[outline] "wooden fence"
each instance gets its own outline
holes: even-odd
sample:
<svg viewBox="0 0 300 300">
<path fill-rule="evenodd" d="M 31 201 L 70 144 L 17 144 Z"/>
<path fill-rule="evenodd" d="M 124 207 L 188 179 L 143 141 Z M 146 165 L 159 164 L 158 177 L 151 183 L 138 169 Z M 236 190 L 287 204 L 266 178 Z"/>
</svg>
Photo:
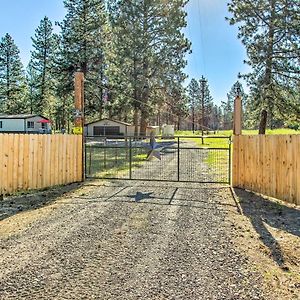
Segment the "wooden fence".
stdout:
<svg viewBox="0 0 300 300">
<path fill-rule="evenodd" d="M 33 189 L 38 189 L 75 182 L 80 182 L 82 179 L 82 137 L 75 135 L 54 135 L 0 134 L 0 194 L 10 194 L 19 191 Z"/>
<path fill-rule="evenodd" d="M 300 135 L 261 135 L 257 136 L 234 136 L 233 166 L 233 186 L 243 188 L 292 203 L 300 205 Z"/>
</svg>

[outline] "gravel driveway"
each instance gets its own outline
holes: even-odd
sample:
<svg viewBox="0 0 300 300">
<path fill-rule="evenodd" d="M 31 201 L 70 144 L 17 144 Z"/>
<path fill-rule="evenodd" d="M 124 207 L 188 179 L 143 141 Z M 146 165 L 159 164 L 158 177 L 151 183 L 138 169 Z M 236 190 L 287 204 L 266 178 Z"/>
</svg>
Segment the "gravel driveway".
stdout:
<svg viewBox="0 0 300 300">
<path fill-rule="evenodd" d="M 37 211 L 31 210 L 7 218 L 2 221 L 3 228 L 9 227 L 10 231 L 0 230 L 0 299 L 163 299 L 266 299 L 261 288 L 260 276 L 254 272 L 246 258 L 235 249 L 233 241 L 234 224 L 228 220 L 225 215 L 239 213 L 228 187 L 180 183 L 128 181 L 100 181 L 88 183 L 78 190 L 67 194 Z"/>
</svg>

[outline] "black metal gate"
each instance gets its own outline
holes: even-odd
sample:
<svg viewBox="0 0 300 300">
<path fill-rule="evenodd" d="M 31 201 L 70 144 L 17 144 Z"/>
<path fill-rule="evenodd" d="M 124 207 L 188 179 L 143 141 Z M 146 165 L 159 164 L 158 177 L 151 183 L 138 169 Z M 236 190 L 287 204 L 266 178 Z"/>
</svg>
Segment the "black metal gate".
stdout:
<svg viewBox="0 0 300 300">
<path fill-rule="evenodd" d="M 155 181 L 174 181 L 189 182 L 212 183 L 224 183 L 229 184 L 231 176 L 231 138 L 222 136 L 193 137 L 185 136 L 165 139 L 159 138 L 156 139 L 156 145 L 150 144 L 150 137 L 146 138 L 120 137 L 113 136 L 109 137 L 87 137 L 85 144 L 85 172 L 87 178 L 120 179 L 125 179 Z"/>
</svg>

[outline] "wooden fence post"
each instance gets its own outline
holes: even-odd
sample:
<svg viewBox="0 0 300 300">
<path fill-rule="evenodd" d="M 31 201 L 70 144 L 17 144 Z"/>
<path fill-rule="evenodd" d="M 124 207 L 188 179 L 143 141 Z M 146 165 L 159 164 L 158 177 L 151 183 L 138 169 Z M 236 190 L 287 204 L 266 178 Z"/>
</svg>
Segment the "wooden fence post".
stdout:
<svg viewBox="0 0 300 300">
<path fill-rule="evenodd" d="M 239 180 L 240 169 L 239 155 L 240 157 L 239 149 L 240 151 L 239 144 L 239 136 L 242 135 L 242 99 L 240 95 L 237 95 L 235 99 L 234 106 L 234 114 L 233 135 L 234 133 L 233 142 L 233 152 L 232 157 L 233 161 L 232 166 L 232 183 L 233 187 L 238 187 L 240 183 Z"/>
<path fill-rule="evenodd" d="M 85 179 L 85 168 L 84 147 L 84 96 L 84 73 L 82 72 L 76 72 L 75 75 L 75 116 L 73 133 L 76 134 L 82 135 L 82 162 L 81 160 L 82 165 L 81 170 L 82 168 L 82 181 L 86 180 Z"/>
<path fill-rule="evenodd" d="M 242 133 L 242 101 L 241 96 L 238 95 L 235 99 L 234 106 L 234 116 L 233 133 L 235 135 L 241 135 Z"/>
</svg>

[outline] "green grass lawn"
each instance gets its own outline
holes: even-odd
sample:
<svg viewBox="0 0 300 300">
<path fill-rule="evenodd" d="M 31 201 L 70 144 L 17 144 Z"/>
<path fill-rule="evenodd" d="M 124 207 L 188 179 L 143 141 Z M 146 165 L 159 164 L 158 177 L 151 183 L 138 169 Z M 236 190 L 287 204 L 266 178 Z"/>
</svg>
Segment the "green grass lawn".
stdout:
<svg viewBox="0 0 300 300">
<path fill-rule="evenodd" d="M 87 176 L 105 178 L 124 177 L 129 178 L 129 149 L 125 148 L 100 148 L 95 146 L 91 147 L 87 146 L 87 158 L 86 156 L 87 165 L 86 172 Z M 132 169 L 140 167 L 142 163 L 146 160 L 147 156 L 143 148 L 132 148 Z"/>
<path fill-rule="evenodd" d="M 223 131 L 210 132 L 208 136 L 212 138 L 203 138 L 204 143 L 202 143 L 202 138 L 200 138 L 201 134 L 201 131 L 195 132 L 195 134 L 191 131 L 177 131 L 175 136 L 182 136 L 184 141 L 190 141 L 194 142 L 197 147 L 204 148 L 227 148 L 231 147 L 230 142 L 229 144 L 229 139 L 219 138 L 222 136 L 226 137 L 230 137 L 234 134 L 232 130 L 221 130 Z M 228 152 L 224 151 L 209 151 L 207 158 L 206 157 L 205 162 L 211 167 L 218 165 L 219 168 L 223 168 L 224 173 L 228 165 Z M 267 135 L 292 134 L 300 134 L 300 131 L 290 129 L 286 129 L 278 129 L 272 130 L 268 129 L 266 132 Z M 258 135 L 258 130 L 243 130 L 243 135 Z M 184 136 L 188 137 L 185 140 Z"/>
<path fill-rule="evenodd" d="M 196 143 L 196 145 L 202 148 L 214 147 L 217 148 L 228 148 L 229 144 L 227 139 L 219 138 L 217 137 L 224 136 L 230 137 L 234 134 L 232 130 L 220 130 L 222 131 L 210 132 L 208 136 L 212 137 L 216 136 L 216 138 L 204 138 L 204 144 L 202 144 L 202 139 L 198 137 L 202 135 L 200 131 L 196 131 L 194 135 L 192 131 L 176 131 L 175 135 L 184 137 L 185 136 L 194 137 L 195 135 L 195 138 L 189 139 L 187 137 L 186 141 L 191 140 Z M 272 130 L 268 129 L 265 133 L 269 135 L 290 134 L 300 134 L 300 131 L 297 131 L 292 129 L 288 129 L 282 128 L 284 129 L 278 129 Z M 258 130 L 243 130 L 243 134 L 246 135 L 256 135 L 258 134 Z"/>
<path fill-rule="evenodd" d="M 296 130 L 284 128 L 280 128 L 282 129 L 278 129 L 270 130 L 272 129 L 267 129 L 266 134 L 300 134 L 300 130 Z M 210 132 L 209 135 L 226 136 L 231 136 L 233 135 L 233 131 L 231 130 L 219 130 L 221 131 L 216 131 L 215 135 L 214 132 Z M 197 135 L 197 136 L 201 135 L 201 131 L 194 132 L 196 133 L 194 135 L 192 131 L 176 131 L 176 136 L 190 136 Z M 258 130 L 243 130 L 243 134 L 246 135 L 256 135 L 258 134 Z M 205 134 L 206 136 L 206 131 Z"/>
</svg>

